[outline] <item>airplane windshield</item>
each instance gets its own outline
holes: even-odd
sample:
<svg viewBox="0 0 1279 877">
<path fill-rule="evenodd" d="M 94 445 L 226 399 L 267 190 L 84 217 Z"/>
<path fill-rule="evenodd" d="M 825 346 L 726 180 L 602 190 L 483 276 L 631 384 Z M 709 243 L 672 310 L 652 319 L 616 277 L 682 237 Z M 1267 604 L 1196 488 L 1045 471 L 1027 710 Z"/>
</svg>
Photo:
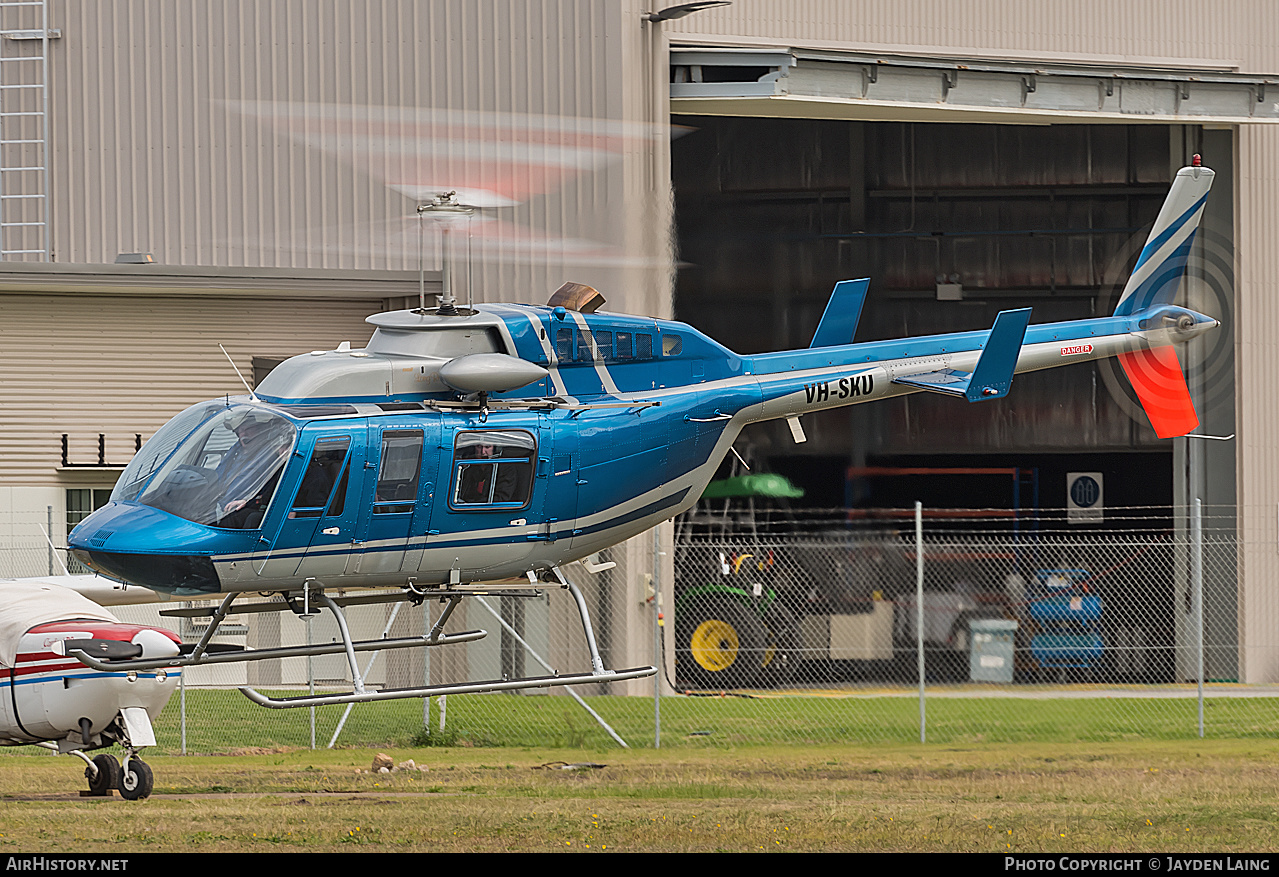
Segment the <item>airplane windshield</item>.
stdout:
<svg viewBox="0 0 1279 877">
<path fill-rule="evenodd" d="M 217 416 L 203 420 L 180 444 L 137 499 L 139 503 L 161 509 L 196 523 L 231 529 L 256 529 L 260 526 L 294 441 L 297 428 L 287 419 L 259 408 L 241 405 L 232 407 Z"/>
</svg>

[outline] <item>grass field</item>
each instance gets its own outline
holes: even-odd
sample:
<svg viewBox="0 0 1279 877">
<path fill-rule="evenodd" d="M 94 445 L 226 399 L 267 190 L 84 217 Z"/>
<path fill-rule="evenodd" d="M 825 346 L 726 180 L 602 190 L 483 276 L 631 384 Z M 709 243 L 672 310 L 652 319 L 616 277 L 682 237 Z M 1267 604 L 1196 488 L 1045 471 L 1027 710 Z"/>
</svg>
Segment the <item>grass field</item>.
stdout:
<svg viewBox="0 0 1279 877">
<path fill-rule="evenodd" d="M 51 756 L 5 757 L 0 765 L 0 852 L 316 852 L 364 849 L 385 852 L 575 851 L 600 853 L 646 851 L 817 851 L 1148 852 L 1277 850 L 1279 758 L 1270 742 L 1197 742 L 944 745 L 746 746 L 729 749 L 597 750 L 436 748 L 388 751 L 397 760 L 412 758 L 429 766 L 428 772 L 365 773 L 376 750 L 362 748 L 241 755 L 149 758 L 156 773 L 156 794 L 143 802 L 79 798 L 80 762 Z M 563 770 L 540 767 L 555 762 L 596 762 L 601 768 Z"/>
<path fill-rule="evenodd" d="M 590 702 L 635 748 L 623 751 L 569 698 L 478 696 L 449 698 L 447 734 L 424 738 L 418 701 L 356 707 L 335 750 L 324 749 L 342 710 L 321 710 L 317 722 L 318 751 L 309 750 L 308 712 L 247 709 L 238 692 L 188 692 L 188 756 L 177 755 L 178 699 L 160 717 L 161 746 L 145 754 L 156 775 L 155 795 L 143 802 L 80 798 L 82 763 L 18 747 L 0 756 L 0 852 L 435 851 L 971 851 L 994 852 L 1279 851 L 1279 752 L 1275 718 L 1265 699 L 1213 700 L 1211 726 L 1232 727 L 1231 739 L 1197 739 L 1194 701 L 936 699 L 929 702 L 929 743 L 918 742 L 918 705 L 911 699 L 673 698 L 663 701 L 663 748 L 652 749 L 652 702 L 634 698 L 591 698 Z M 367 772 L 377 751 L 430 768 L 383 775 Z M 545 767 L 554 762 L 592 762 L 604 767 L 568 771 Z"/>
<path fill-rule="evenodd" d="M 906 744 L 919 741 L 919 706 L 911 697 L 808 698 L 788 697 L 737 698 L 667 697 L 661 702 L 662 747 L 673 748 L 782 744 L 818 745 L 827 743 Z M 936 743 L 1084 742 L 1198 739 L 1195 700 L 1109 697 L 1029 699 L 937 697 L 927 701 L 927 742 Z M 472 695 L 449 697 L 445 735 L 438 734 L 438 703 L 433 714 L 434 742 L 480 746 L 527 746 L 612 749 L 616 746 L 605 730 L 570 698 Z M 310 717 L 307 710 L 264 710 L 253 705 L 236 691 L 194 690 L 187 692 L 187 753 L 211 753 L 252 746 L 310 746 Z M 339 745 L 406 745 L 423 741 L 422 702 L 414 700 L 359 705 L 351 712 L 337 741 Z M 1206 737 L 1220 739 L 1279 738 L 1279 707 L 1269 698 L 1213 698 L 1206 705 Z M 585 699 L 632 748 L 654 746 L 654 710 L 650 699 L 602 696 Z M 156 729 L 162 752 L 181 753 L 180 706 L 176 696 L 163 712 Z M 343 713 L 341 706 L 317 709 L 316 743 L 326 747 Z"/>
</svg>

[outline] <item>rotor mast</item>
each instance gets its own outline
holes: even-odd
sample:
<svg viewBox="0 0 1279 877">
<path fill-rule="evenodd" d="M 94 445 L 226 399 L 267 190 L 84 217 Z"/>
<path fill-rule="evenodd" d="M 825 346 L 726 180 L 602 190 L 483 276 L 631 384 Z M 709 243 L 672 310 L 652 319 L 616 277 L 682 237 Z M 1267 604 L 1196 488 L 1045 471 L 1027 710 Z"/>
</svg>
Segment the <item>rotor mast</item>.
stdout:
<svg viewBox="0 0 1279 877">
<path fill-rule="evenodd" d="M 476 207 L 458 202 L 455 191 L 437 194 L 431 201 L 419 204 L 417 208 L 419 219 L 419 313 L 426 313 L 424 270 L 422 259 L 422 221 L 428 216 L 439 223 L 441 232 L 442 292 L 436 313 L 441 316 L 459 316 L 453 289 L 449 239 L 450 225 L 460 219 L 468 219 L 475 214 Z"/>
</svg>

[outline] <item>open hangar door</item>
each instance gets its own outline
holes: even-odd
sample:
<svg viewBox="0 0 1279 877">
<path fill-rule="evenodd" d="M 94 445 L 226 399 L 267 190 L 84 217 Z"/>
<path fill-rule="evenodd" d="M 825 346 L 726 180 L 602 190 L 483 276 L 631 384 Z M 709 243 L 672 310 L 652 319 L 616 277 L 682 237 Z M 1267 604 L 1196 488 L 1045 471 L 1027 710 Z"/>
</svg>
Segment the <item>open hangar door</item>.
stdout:
<svg viewBox="0 0 1279 877">
<path fill-rule="evenodd" d="M 1197 152 L 1219 175 L 1200 234 L 1203 255 L 1192 279 L 1192 306 L 1221 318 L 1224 327 L 1199 350 L 1181 353 L 1206 433 L 1233 433 L 1233 135 L 1230 129 L 1168 124 L 991 124 L 676 115 L 672 162 L 680 267 L 676 284 L 675 314 L 740 353 L 807 347 L 835 282 L 859 276 L 872 279 L 856 341 L 989 328 L 999 310 L 1031 305 L 1033 323 L 1086 318 L 1111 311 L 1177 170 Z M 1140 527 L 1185 527 L 1170 508 L 1198 494 L 1208 503 L 1234 503 L 1234 448 L 1190 448 L 1187 440 L 1159 441 L 1114 363 L 1102 361 L 1017 376 L 1008 400 L 972 405 L 925 393 L 804 417 L 808 443 L 795 445 L 784 423 L 750 427 L 738 447 L 749 444 L 753 468 L 785 474 L 805 491 L 804 507 L 906 508 L 918 500 L 927 508 L 1054 510 L 1064 519 L 1067 472 L 1102 472 L 1106 506 L 1156 506 Z M 1149 641 L 1163 646 L 1144 667 L 1143 678 L 1165 680 L 1184 674 L 1167 647 L 1184 641 L 1179 579 L 1173 588 L 1153 585 L 1140 599 Z M 1234 642 L 1234 567 L 1219 575 L 1218 614 L 1208 619 L 1209 642 Z M 974 475 L 894 475 L 891 469 L 1021 469 L 1022 479 Z M 1226 647 L 1209 656 L 1213 679 L 1234 676 L 1234 652 Z M 1124 521 L 1077 524 L 1078 531 L 1123 529 Z M 1158 583 L 1178 578 L 1172 568 L 1148 571 Z"/>
<path fill-rule="evenodd" d="M 1013 125 L 869 122 L 683 116 L 676 119 L 688 132 L 672 146 L 680 261 L 675 314 L 741 353 L 807 347 L 835 281 L 868 275 L 872 282 L 856 341 L 989 328 L 1000 309 L 1031 306 L 1035 323 L 1088 318 L 1112 309 L 1176 171 L 1195 152 L 1206 152 L 1214 169 L 1231 161 L 1229 133 L 1155 125 Z M 1116 504 L 1171 505 L 1174 442 L 1158 440 L 1108 363 L 1087 364 L 1017 376 L 1012 397 L 1002 403 L 965 405 L 931 394 L 918 394 L 804 418 L 809 442 L 795 446 L 785 425 L 761 425 L 748 435 L 766 464 L 802 483 L 812 504 L 874 506 L 878 484 L 845 485 L 848 466 L 925 465 L 941 456 L 996 455 L 1007 465 L 1076 471 L 1079 454 L 1115 456 L 1115 480 L 1107 482 L 1107 497 Z M 968 508 L 1012 508 L 1011 490 L 975 486 L 965 499 Z M 1041 482 L 1041 506 L 1064 508 L 1064 478 Z M 932 506 L 929 483 L 914 482 L 915 498 Z M 1212 197 L 1228 200 L 1228 190 L 1219 184 Z M 1223 234 L 1205 221 L 1205 236 Z"/>
</svg>

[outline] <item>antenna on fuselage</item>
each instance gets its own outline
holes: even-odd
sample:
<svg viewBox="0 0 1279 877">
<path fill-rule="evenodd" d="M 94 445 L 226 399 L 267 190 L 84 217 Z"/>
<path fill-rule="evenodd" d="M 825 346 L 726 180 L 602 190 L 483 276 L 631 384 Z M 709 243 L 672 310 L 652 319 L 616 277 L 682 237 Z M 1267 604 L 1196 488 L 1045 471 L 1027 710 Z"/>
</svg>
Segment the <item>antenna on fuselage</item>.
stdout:
<svg viewBox="0 0 1279 877">
<path fill-rule="evenodd" d="M 217 344 L 229 362 L 249 394 L 250 400 L 255 403 L 259 401 L 253 389 L 251 388 L 234 362 L 221 343 Z"/>
<path fill-rule="evenodd" d="M 469 218 L 475 213 L 475 207 L 458 202 L 455 190 L 435 196 L 430 202 L 417 205 L 419 220 L 419 313 L 426 313 L 424 274 L 422 255 L 422 220 L 428 215 L 440 222 L 442 274 L 442 292 L 437 314 L 443 316 L 459 316 L 452 284 L 451 259 L 449 249 L 449 222 L 461 218 Z M 468 230 L 468 251 L 469 247 L 469 234 Z"/>
</svg>

